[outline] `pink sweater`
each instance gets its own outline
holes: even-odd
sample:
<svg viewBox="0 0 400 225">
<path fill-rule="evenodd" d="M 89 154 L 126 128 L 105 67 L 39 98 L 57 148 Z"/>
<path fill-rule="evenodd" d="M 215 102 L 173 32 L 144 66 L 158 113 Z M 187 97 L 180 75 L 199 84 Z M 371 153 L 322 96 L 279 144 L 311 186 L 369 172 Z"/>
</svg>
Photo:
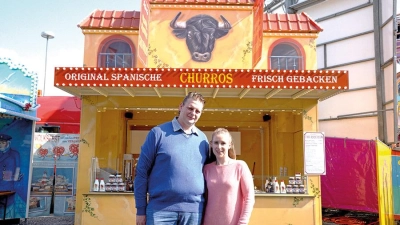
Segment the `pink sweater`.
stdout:
<svg viewBox="0 0 400 225">
<path fill-rule="evenodd" d="M 215 163 L 207 164 L 204 168 L 204 174 L 207 186 L 207 199 L 203 225 L 248 225 L 255 200 L 254 191 L 254 185 L 251 172 L 249 168 L 245 162 L 241 160 L 235 160 L 232 164 L 220 166 Z"/>
</svg>

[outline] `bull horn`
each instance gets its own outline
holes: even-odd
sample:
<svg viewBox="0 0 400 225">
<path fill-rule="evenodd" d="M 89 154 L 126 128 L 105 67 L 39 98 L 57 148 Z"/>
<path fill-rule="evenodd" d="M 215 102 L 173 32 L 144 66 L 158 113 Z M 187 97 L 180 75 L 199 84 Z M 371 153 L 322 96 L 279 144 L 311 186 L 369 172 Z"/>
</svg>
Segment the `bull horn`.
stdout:
<svg viewBox="0 0 400 225">
<path fill-rule="evenodd" d="M 223 21 L 222 23 L 220 22 L 218 26 L 220 28 L 226 29 L 230 29 L 232 28 L 231 25 L 227 19 L 221 15 L 222 16 L 220 16 Z"/>
<path fill-rule="evenodd" d="M 170 27 L 174 29 L 185 28 L 186 28 L 186 21 L 182 22 L 176 22 L 179 17 L 181 14 L 181 13 L 180 11 L 170 23 Z"/>
</svg>

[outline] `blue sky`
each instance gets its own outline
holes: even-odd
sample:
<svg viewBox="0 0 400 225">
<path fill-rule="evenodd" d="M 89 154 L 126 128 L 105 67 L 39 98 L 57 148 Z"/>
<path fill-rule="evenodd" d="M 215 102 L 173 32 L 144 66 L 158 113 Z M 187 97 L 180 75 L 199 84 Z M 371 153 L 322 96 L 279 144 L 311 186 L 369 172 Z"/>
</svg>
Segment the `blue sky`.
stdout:
<svg viewBox="0 0 400 225">
<path fill-rule="evenodd" d="M 140 0 L 1 0 L 0 15 L 0 51 L 0 57 L 4 57 L 11 58 L 12 61 L 23 65 L 30 71 L 37 73 L 39 80 L 39 85 L 38 89 L 43 89 L 45 68 L 46 43 L 46 39 L 40 36 L 42 31 L 51 31 L 55 34 L 55 38 L 49 40 L 48 45 L 45 95 L 60 96 L 64 96 L 68 94 L 54 87 L 54 68 L 59 66 L 74 67 L 81 67 L 83 62 L 84 36 L 81 31 L 77 26 L 81 21 L 92 13 L 95 9 L 106 10 L 133 10 L 140 11 Z"/>
<path fill-rule="evenodd" d="M 23 64 L 28 70 L 38 74 L 39 82 L 39 89 L 43 89 L 45 68 L 46 39 L 41 37 L 41 31 L 52 31 L 55 35 L 54 39 L 49 40 L 48 45 L 46 79 L 46 95 L 58 96 L 69 95 L 54 86 L 54 67 L 81 67 L 83 62 L 84 36 L 81 31 L 77 26 L 81 21 L 92 13 L 95 9 L 106 10 L 140 10 L 140 6 L 141 0 L 1 0 L 0 15 L 0 57 L 4 57 L 11 58 L 13 62 Z M 397 11 L 400 12 L 400 4 L 397 4 Z"/>
</svg>

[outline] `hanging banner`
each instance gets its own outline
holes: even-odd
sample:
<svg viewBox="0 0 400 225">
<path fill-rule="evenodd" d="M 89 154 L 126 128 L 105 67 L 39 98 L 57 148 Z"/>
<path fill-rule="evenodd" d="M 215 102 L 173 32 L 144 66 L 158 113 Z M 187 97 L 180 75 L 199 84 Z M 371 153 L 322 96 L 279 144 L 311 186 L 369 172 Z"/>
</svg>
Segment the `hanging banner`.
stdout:
<svg viewBox="0 0 400 225">
<path fill-rule="evenodd" d="M 304 132 L 304 175 L 326 175 L 326 170 L 325 147 L 325 136 L 323 132 Z"/>
<path fill-rule="evenodd" d="M 33 163 L 31 182 L 29 213 L 29 217 L 41 216 L 45 216 L 49 214 L 51 198 L 53 190 L 55 198 L 54 203 L 54 215 L 59 215 L 74 214 L 75 205 L 77 162 L 79 151 L 80 134 L 48 133 L 35 133 L 34 138 Z"/>
<path fill-rule="evenodd" d="M 392 151 L 392 187 L 393 197 L 394 215 L 395 219 L 400 220 L 400 152 L 396 151 Z"/>
<path fill-rule="evenodd" d="M 323 208 L 343 209 L 355 211 L 378 213 L 378 198 L 376 166 L 376 145 L 374 140 L 365 140 L 344 138 L 332 137 L 325 137 L 326 168 L 326 175 L 321 177 L 321 199 Z"/>
<path fill-rule="evenodd" d="M 392 180 L 392 164 L 391 148 L 384 143 L 377 139 L 376 140 L 377 161 L 378 189 L 379 215 L 379 224 L 382 225 L 393 224 L 394 219 L 393 210 L 393 203 Z"/>
</svg>

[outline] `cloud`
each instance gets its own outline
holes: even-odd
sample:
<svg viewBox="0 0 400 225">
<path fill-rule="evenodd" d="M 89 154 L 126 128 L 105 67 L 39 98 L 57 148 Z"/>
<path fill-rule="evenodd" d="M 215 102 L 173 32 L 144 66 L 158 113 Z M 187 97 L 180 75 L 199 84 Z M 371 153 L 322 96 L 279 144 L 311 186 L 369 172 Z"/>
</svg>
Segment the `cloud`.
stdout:
<svg viewBox="0 0 400 225">
<path fill-rule="evenodd" d="M 61 49 L 48 50 L 47 60 L 46 81 L 45 96 L 66 96 L 71 95 L 54 86 L 54 67 L 81 67 L 83 64 L 83 50 L 76 48 L 61 48 Z M 23 52 L 23 55 L 19 53 L 12 49 L 0 48 L 0 57 L 8 58 L 15 64 L 19 64 L 24 66 L 29 72 L 36 73 L 38 77 L 39 82 L 38 87 L 39 90 L 43 90 L 44 83 L 45 63 L 45 52 L 41 53 L 37 53 Z"/>
<path fill-rule="evenodd" d="M 18 64 L 22 65 L 29 71 L 35 73 L 39 75 L 42 71 L 44 68 L 44 62 L 40 62 L 40 58 L 38 57 L 31 56 L 27 55 L 22 55 L 18 54 L 15 50 L 10 49 L 0 48 L 0 57 L 2 57 L 9 58 L 14 64 Z"/>
</svg>

